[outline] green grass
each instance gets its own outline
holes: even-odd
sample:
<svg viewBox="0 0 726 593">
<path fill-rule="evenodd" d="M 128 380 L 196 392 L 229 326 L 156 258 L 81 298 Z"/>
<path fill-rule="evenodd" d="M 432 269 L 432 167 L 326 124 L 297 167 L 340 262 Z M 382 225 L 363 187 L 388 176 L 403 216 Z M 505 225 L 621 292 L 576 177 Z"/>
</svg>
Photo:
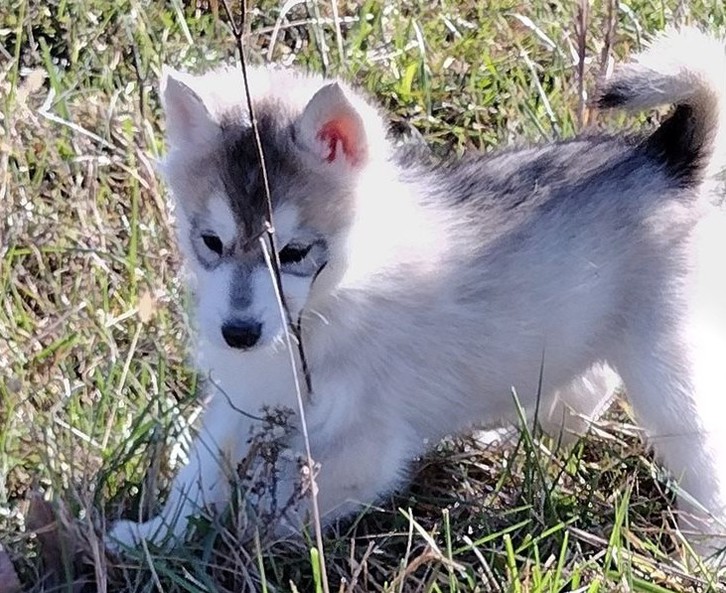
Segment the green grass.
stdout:
<svg viewBox="0 0 726 593">
<path fill-rule="evenodd" d="M 162 63 L 197 71 L 234 55 L 234 42 L 213 1 L 203 5 L 135 0 L 5 0 L 0 15 L 0 542 L 28 591 L 318 591 L 324 578 L 310 542 L 238 541 L 233 520 L 199 523 L 195 541 L 171 551 L 143 550 L 123 560 L 105 555 L 101 538 L 108 521 L 155 508 L 174 470 L 176 440 L 194 407 L 195 375 L 186 363 L 187 305 L 163 187 L 157 182 L 153 162 L 164 150 L 156 84 Z M 420 463 L 412 487 L 351 521 L 326 540 L 324 570 L 333 591 L 517 592 L 718 591 L 716 581 L 692 561 L 674 525 L 672 497 L 623 406 L 615 408 L 594 434 L 567 451 L 536 435 L 524 435 L 517 443 L 491 449 L 472 439 L 445 443 Z M 337 39 L 329 0 L 296 5 L 281 17 L 282 2 L 258 2 L 249 20 L 249 59 L 282 62 L 343 75 L 369 91 L 390 113 L 394 126 L 417 130 L 441 153 L 571 136 L 579 129 L 575 4 L 562 1 L 339 2 L 342 37 Z M 615 44 L 604 53 L 615 58 L 634 51 L 647 34 L 675 22 L 694 22 L 724 32 L 726 9 L 720 0 L 635 0 L 619 5 Z M 589 6 L 584 87 L 590 91 L 601 69 L 608 3 Z M 281 25 L 273 47 L 270 39 L 279 16 Z M 615 116 L 607 125 L 633 124 Z M 586 113 L 591 125 L 598 125 L 597 113 Z"/>
</svg>

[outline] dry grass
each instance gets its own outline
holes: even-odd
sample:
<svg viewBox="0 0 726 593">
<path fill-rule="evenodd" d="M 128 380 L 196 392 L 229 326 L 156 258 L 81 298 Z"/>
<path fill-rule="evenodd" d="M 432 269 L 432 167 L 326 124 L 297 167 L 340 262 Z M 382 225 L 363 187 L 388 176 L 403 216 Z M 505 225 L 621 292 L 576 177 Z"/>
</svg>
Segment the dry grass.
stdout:
<svg viewBox="0 0 726 593">
<path fill-rule="evenodd" d="M 186 363 L 187 307 L 163 189 L 156 180 L 153 161 L 163 149 L 156 87 L 162 62 L 197 70 L 231 56 L 235 45 L 215 2 L 190 5 L 132 0 L 7 0 L 0 12 L 0 429 L 0 541 L 0 578 L 8 556 L 26 591 L 165 591 L 320 590 L 309 541 L 274 543 L 263 538 L 240 544 L 234 504 L 224 520 L 200 520 L 194 542 L 168 552 L 145 550 L 123 560 L 105 555 L 101 539 L 106 521 L 155 507 L 174 470 L 178 439 L 195 407 L 196 377 Z M 492 449 L 472 440 L 445 444 L 419 465 L 412 487 L 340 527 L 326 542 L 327 572 L 333 591 L 718 591 L 709 574 L 684 565 L 688 555 L 673 526 L 672 505 L 663 477 L 620 408 L 600 430 L 568 452 L 543 439 L 521 438 L 518 443 Z M 344 75 L 370 91 L 391 113 L 394 127 L 419 131 L 437 150 L 488 149 L 502 143 L 573 135 L 581 121 L 597 125 L 582 100 L 611 52 L 622 55 L 637 47 L 645 34 L 677 21 L 693 21 L 724 31 L 726 10 L 720 0 L 686 2 L 638 0 L 618 7 L 613 38 L 608 3 L 590 5 L 579 44 L 576 4 L 562 1 L 420 2 L 337 2 L 340 20 L 333 19 L 332 3 L 322 0 L 294 5 L 283 15 L 281 2 L 257 2 L 246 38 L 254 60 L 271 59 Z M 0 580 L 0 592 L 12 591 L 10 577 Z"/>
</svg>

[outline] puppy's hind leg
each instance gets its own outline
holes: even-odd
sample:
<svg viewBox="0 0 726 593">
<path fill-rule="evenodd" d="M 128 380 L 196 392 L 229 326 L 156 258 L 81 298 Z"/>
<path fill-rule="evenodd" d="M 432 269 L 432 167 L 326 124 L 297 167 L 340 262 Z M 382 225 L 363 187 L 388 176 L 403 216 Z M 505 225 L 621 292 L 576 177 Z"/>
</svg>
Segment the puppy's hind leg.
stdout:
<svg viewBox="0 0 726 593">
<path fill-rule="evenodd" d="M 726 432 L 723 428 L 726 397 L 726 335 L 723 324 L 700 323 L 697 317 L 686 324 L 678 324 L 676 331 L 661 332 L 662 323 L 651 324 L 649 332 L 642 323 L 640 335 L 628 342 L 633 347 L 624 352 L 617 365 L 625 384 L 625 390 L 641 423 L 646 430 L 657 454 L 678 483 L 679 525 L 693 547 L 704 556 L 709 556 L 726 548 Z"/>
<path fill-rule="evenodd" d="M 564 444 L 569 444 L 586 433 L 591 422 L 597 419 L 605 410 L 621 386 L 621 380 L 615 371 L 605 363 L 598 362 L 582 374 L 563 387 L 556 390 L 547 402 L 549 406 L 541 412 L 539 422 L 544 431 L 555 439 L 559 439 Z"/>
</svg>

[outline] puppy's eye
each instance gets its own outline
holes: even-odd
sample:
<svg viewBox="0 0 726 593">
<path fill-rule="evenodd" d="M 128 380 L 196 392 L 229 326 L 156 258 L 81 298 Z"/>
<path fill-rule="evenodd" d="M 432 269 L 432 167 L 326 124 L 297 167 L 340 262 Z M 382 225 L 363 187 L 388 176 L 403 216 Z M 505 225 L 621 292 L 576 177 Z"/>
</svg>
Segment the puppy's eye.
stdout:
<svg viewBox="0 0 726 593">
<path fill-rule="evenodd" d="M 311 249 L 312 245 L 303 246 L 298 244 L 290 243 L 283 248 L 279 253 L 279 260 L 282 265 L 298 263 L 305 259 L 305 258 Z"/>
<path fill-rule="evenodd" d="M 223 249 L 223 244 L 220 238 L 216 235 L 212 233 L 204 233 L 201 237 L 206 247 L 218 255 L 222 255 Z"/>
</svg>

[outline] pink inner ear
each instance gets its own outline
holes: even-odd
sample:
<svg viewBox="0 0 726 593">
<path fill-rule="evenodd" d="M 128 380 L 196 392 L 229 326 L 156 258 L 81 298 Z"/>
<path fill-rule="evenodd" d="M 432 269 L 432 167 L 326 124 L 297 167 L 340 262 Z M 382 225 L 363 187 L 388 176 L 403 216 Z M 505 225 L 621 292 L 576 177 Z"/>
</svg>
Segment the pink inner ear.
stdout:
<svg viewBox="0 0 726 593">
<path fill-rule="evenodd" d="M 327 162 L 333 163 L 338 157 L 337 150 L 339 143 L 342 148 L 344 154 L 353 165 L 358 165 L 361 161 L 363 157 L 359 146 L 358 131 L 354 122 L 347 118 L 338 118 L 327 121 L 321 128 L 317 136 L 322 142 L 327 143 L 328 151 L 326 158 Z"/>
</svg>

